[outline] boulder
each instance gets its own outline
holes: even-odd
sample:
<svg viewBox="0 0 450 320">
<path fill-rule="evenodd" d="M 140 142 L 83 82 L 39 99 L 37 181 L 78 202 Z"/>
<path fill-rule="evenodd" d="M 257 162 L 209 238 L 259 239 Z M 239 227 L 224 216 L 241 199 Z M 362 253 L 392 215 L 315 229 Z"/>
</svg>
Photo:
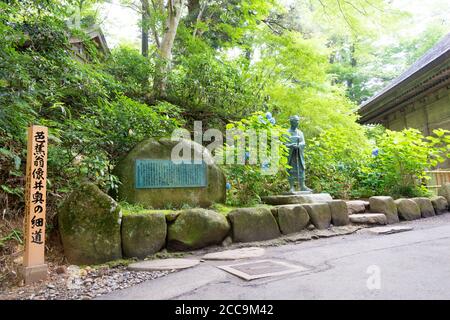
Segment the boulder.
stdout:
<svg viewBox="0 0 450 320">
<path fill-rule="evenodd" d="M 275 216 L 282 234 L 289 234 L 298 232 L 302 230 L 307 227 L 310 221 L 309 215 L 305 208 L 300 205 L 287 205 L 283 206 L 280 206 L 276 208 L 274 216 Z M 271 212 L 274 213 L 274 211 Z"/>
<path fill-rule="evenodd" d="M 387 221 L 388 224 L 395 223 L 399 222 L 397 207 L 392 197 L 386 196 L 374 196 L 369 199 L 370 207 L 370 211 L 373 213 L 382 213 L 386 215 Z"/>
<path fill-rule="evenodd" d="M 387 223 L 387 216 L 383 213 L 368 213 L 366 214 L 354 214 L 349 216 L 350 221 L 355 224 L 359 224 L 378 225 L 386 225 Z"/>
<path fill-rule="evenodd" d="M 111 197 L 104 193 L 95 185 L 91 183 L 85 183 L 71 193 L 58 209 L 58 224 L 65 255 L 68 260 L 71 264 L 98 264 L 122 258 L 121 237 L 121 226 L 122 212 L 120 207 Z"/>
<path fill-rule="evenodd" d="M 122 247 L 124 256 L 128 258 L 136 257 L 142 259 L 161 250 L 165 244 L 167 232 L 166 218 L 164 213 L 132 213 L 123 215 L 122 224 Z"/>
<path fill-rule="evenodd" d="M 303 205 L 306 209 L 308 213 L 312 223 L 317 229 L 326 229 L 330 227 L 331 221 L 331 211 L 329 205 L 326 203 L 314 203 L 312 204 L 305 204 Z"/>
<path fill-rule="evenodd" d="M 417 197 L 412 199 L 419 207 L 421 212 L 421 217 L 424 218 L 435 216 L 435 212 L 431 201 L 429 198 L 421 197 Z"/>
<path fill-rule="evenodd" d="M 421 212 L 419 206 L 413 200 L 409 199 L 402 199 L 404 198 L 396 200 L 395 199 L 395 203 L 397 207 L 399 217 L 404 220 L 410 221 L 411 220 L 420 219 L 421 217 Z"/>
<path fill-rule="evenodd" d="M 448 202 L 445 197 L 441 196 L 434 196 L 436 197 L 432 197 L 431 200 L 433 206 L 436 214 L 439 215 L 448 212 Z"/>
<path fill-rule="evenodd" d="M 365 213 L 366 210 L 365 201 L 357 200 L 353 200 L 351 201 L 346 201 L 347 206 L 348 210 L 348 214 L 350 215 L 352 214 Z"/>
<path fill-rule="evenodd" d="M 331 214 L 331 220 L 333 225 L 336 226 L 344 226 L 349 224 L 349 218 L 347 205 L 345 201 L 341 200 L 333 200 L 327 202 L 330 208 Z"/>
<path fill-rule="evenodd" d="M 211 210 L 201 209 L 191 209 L 181 211 L 175 221 L 168 226 L 168 241 L 167 245 L 168 249 L 177 250 L 192 250 L 202 248 L 211 245 L 221 244 L 228 234 L 230 229 L 230 226 L 226 218 L 221 214 Z"/>
<path fill-rule="evenodd" d="M 280 231 L 275 218 L 269 208 L 240 208 L 232 211 L 228 214 L 228 219 L 231 221 L 233 241 L 236 242 L 246 242 L 267 240 L 275 238 L 280 236 Z"/>
<path fill-rule="evenodd" d="M 439 196 L 444 196 L 442 197 L 446 198 L 447 202 L 450 203 L 450 183 L 446 183 L 439 188 L 438 193 Z"/>
<path fill-rule="evenodd" d="M 325 202 L 333 200 L 330 194 L 326 193 L 313 194 L 303 193 L 298 194 L 280 195 L 274 196 L 270 196 L 262 197 L 262 201 L 267 204 L 272 205 L 280 205 L 299 204 L 312 203 Z"/>
<path fill-rule="evenodd" d="M 144 141 L 136 146 L 125 158 L 120 161 L 114 170 L 114 174 L 118 176 L 121 182 L 118 193 L 118 198 L 133 204 L 140 204 L 148 208 L 164 208 L 168 206 L 180 208 L 187 204 L 192 207 L 208 207 L 215 203 L 220 203 L 225 201 L 226 193 L 226 181 L 225 176 L 221 169 L 214 163 L 213 158 L 209 151 L 198 143 L 190 140 L 180 139 L 173 141 L 169 138 L 162 138 L 156 139 L 152 138 Z M 203 154 L 203 160 L 206 164 L 207 187 L 175 187 L 153 188 L 136 188 L 135 181 L 135 164 L 136 160 L 148 159 L 151 160 L 171 160 L 172 151 L 175 146 L 182 147 L 192 151 L 199 159 Z"/>
</svg>

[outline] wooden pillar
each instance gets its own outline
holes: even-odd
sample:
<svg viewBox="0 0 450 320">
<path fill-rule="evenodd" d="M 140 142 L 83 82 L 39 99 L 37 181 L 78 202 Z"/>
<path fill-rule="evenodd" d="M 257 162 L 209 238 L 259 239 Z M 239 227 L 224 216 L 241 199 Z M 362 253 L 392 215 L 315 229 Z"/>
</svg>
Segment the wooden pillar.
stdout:
<svg viewBox="0 0 450 320">
<path fill-rule="evenodd" d="M 27 157 L 25 200 L 25 206 L 24 237 L 25 246 L 23 260 L 22 275 L 26 284 L 45 279 L 47 276 L 47 266 L 44 259 L 45 247 L 46 188 L 47 174 L 48 128 L 34 125 L 28 128 Z"/>
</svg>

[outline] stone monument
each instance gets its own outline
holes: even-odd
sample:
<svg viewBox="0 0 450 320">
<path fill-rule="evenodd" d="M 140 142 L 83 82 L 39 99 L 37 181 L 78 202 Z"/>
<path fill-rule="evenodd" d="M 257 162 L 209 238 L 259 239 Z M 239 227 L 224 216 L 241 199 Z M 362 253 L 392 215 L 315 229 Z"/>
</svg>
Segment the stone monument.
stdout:
<svg viewBox="0 0 450 320">
<path fill-rule="evenodd" d="M 213 158 L 209 151 L 198 143 L 187 139 L 151 138 L 139 144 L 123 159 L 119 162 L 114 171 L 121 181 L 118 192 L 118 199 L 134 204 L 140 204 L 145 207 L 158 209 L 169 208 L 180 208 L 186 205 L 193 207 L 208 207 L 215 203 L 225 202 L 226 192 L 225 186 L 226 182 L 225 176 L 220 168 L 214 164 Z M 179 163 L 172 161 L 172 153 L 175 148 L 186 150 L 191 154 L 187 155 L 191 160 Z"/>
</svg>

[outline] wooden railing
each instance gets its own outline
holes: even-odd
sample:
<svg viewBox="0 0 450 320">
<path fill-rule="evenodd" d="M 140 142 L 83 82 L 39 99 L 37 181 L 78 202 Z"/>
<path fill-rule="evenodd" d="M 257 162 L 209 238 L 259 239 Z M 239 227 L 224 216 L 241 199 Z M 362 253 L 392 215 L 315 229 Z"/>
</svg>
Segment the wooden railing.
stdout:
<svg viewBox="0 0 450 320">
<path fill-rule="evenodd" d="M 436 170 L 434 171 L 427 171 L 427 175 L 431 178 L 427 183 L 427 187 L 433 194 L 437 195 L 438 191 L 438 190 L 443 184 L 450 183 L 450 170 Z"/>
</svg>

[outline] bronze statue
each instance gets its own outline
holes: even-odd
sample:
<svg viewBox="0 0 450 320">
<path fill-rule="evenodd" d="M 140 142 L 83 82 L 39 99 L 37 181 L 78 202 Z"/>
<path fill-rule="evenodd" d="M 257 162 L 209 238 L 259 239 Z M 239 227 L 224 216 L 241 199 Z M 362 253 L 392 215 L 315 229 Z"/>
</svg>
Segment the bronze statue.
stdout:
<svg viewBox="0 0 450 320">
<path fill-rule="evenodd" d="M 289 141 L 285 144 L 289 149 L 288 163 L 291 168 L 287 170 L 289 175 L 290 193 L 295 193 L 295 183 L 296 181 L 301 192 L 311 192 L 312 190 L 305 186 L 305 162 L 304 155 L 305 141 L 303 132 L 298 129 L 300 117 L 296 115 L 290 117 Z"/>
</svg>

